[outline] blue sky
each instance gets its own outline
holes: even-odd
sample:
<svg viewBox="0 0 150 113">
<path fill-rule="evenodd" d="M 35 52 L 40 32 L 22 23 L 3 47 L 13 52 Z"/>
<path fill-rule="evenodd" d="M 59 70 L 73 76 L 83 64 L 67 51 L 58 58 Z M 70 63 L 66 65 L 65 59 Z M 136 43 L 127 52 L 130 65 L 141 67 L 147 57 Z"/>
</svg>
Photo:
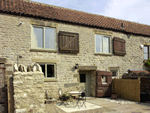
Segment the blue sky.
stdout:
<svg viewBox="0 0 150 113">
<path fill-rule="evenodd" d="M 31 0 L 34 1 L 49 4 L 57 6 L 65 7 L 66 8 L 73 9 L 90 13 L 102 15 L 119 19 L 121 19 L 136 22 L 144 24 L 150 25 L 150 0 Z"/>
</svg>

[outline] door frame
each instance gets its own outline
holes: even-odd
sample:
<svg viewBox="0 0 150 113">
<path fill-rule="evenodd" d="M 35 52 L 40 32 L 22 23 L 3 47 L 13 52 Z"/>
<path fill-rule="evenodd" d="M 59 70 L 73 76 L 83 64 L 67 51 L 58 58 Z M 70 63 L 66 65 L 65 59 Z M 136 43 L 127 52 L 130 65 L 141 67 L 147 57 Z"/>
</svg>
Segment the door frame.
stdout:
<svg viewBox="0 0 150 113">
<path fill-rule="evenodd" d="M 85 74 L 86 75 L 86 82 L 85 82 L 85 87 L 84 87 L 86 91 L 86 95 L 88 97 L 91 96 L 91 76 L 89 71 L 79 71 L 79 77 L 80 77 L 80 74 Z M 90 79 L 89 79 L 90 78 Z M 79 81 L 80 82 L 80 81 Z M 81 84 L 81 83 L 80 84 Z"/>
</svg>

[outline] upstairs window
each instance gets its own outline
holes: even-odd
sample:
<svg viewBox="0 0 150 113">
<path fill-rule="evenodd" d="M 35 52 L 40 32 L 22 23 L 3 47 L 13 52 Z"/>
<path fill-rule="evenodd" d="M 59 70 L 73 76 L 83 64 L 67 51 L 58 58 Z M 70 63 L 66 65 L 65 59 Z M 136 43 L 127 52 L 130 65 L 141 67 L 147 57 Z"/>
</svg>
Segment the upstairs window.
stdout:
<svg viewBox="0 0 150 113">
<path fill-rule="evenodd" d="M 144 60 L 148 60 L 150 57 L 149 52 L 150 54 L 149 50 L 150 52 L 150 46 L 144 45 Z"/>
<path fill-rule="evenodd" d="M 95 49 L 96 53 L 110 53 L 110 36 L 108 36 L 100 35 L 96 34 L 95 39 L 96 43 L 95 44 Z"/>
<path fill-rule="evenodd" d="M 32 29 L 32 48 L 43 49 L 50 49 L 54 50 L 55 48 L 55 28 L 46 27 L 38 26 L 33 26 Z"/>
</svg>

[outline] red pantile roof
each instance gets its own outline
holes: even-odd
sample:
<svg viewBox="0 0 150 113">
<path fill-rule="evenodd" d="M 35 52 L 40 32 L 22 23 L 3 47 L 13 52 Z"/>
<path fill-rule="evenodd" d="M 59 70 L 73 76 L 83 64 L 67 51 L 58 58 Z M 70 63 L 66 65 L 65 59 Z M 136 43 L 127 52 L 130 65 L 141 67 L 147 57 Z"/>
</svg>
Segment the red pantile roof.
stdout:
<svg viewBox="0 0 150 113">
<path fill-rule="evenodd" d="M 143 35 L 150 36 L 150 26 L 142 24 L 132 22 L 128 21 L 111 18 L 99 15 L 92 14 L 74 10 L 64 8 L 49 6 L 51 5 L 45 5 L 39 4 L 32 2 L 27 2 L 19 0 L 0 0 L 0 12 L 5 12 L 15 14 L 37 17 L 62 21 L 68 22 L 85 25 L 96 27 L 100 27 L 101 28 L 115 30 L 130 33 L 141 35 Z M 121 28 L 121 24 L 123 23 L 124 28 Z"/>
</svg>

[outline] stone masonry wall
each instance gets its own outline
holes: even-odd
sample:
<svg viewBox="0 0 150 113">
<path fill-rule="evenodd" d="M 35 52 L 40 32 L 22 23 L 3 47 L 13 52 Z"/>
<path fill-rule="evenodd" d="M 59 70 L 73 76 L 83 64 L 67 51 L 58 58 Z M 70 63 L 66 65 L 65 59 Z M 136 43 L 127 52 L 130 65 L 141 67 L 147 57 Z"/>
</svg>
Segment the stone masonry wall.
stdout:
<svg viewBox="0 0 150 113">
<path fill-rule="evenodd" d="M 15 112 L 18 113 L 29 113 L 27 112 L 36 113 L 44 113 L 45 107 L 44 102 L 45 94 L 44 81 L 44 77 L 43 73 L 37 72 L 16 72 L 13 74 L 13 78 L 14 94 L 14 102 Z"/>
<path fill-rule="evenodd" d="M 150 93 L 150 77 L 148 78 L 149 77 L 145 78 L 147 77 L 143 78 L 140 78 L 141 82 L 141 92 L 146 92 Z"/>
<path fill-rule="evenodd" d="M 95 92 L 96 88 L 96 71 L 91 71 L 91 96 L 94 96 L 95 98 L 96 94 L 96 90 Z"/>
<path fill-rule="evenodd" d="M 53 21 L 44 19 L 32 18 L 7 14 L 2 14 L 1 12 L 0 17 L 0 49 L 1 47 L 0 53 L 0 57 L 7 58 L 9 63 L 14 64 L 22 64 L 26 66 L 33 64 L 32 59 L 37 58 L 44 59 L 57 60 L 56 65 L 56 81 L 48 81 L 45 77 L 44 81 L 45 89 L 48 89 L 49 95 L 55 98 L 59 97 L 58 96 L 58 87 L 62 88 L 64 91 L 71 90 L 76 90 L 75 87 L 70 87 L 66 88 L 64 85 L 66 84 L 79 83 L 79 77 L 75 77 L 73 76 L 79 74 L 79 71 L 73 69 L 73 68 L 77 62 L 80 66 L 97 66 L 97 70 L 106 71 L 110 67 L 119 67 L 118 72 L 119 73 L 118 78 L 122 76 L 129 69 L 144 69 L 143 62 L 144 57 L 143 54 L 143 49 L 139 48 L 141 44 L 150 44 L 150 38 L 148 37 L 135 35 L 131 34 L 129 39 L 127 34 L 119 32 L 108 30 L 95 28 L 72 24 Z M 32 20 L 38 21 L 40 23 L 44 23 L 44 22 L 48 25 L 55 24 L 57 25 L 56 30 L 56 52 L 46 51 L 32 51 L 31 44 L 31 25 L 30 21 Z M 112 56 L 100 55 L 95 55 L 95 32 L 92 30 L 98 30 L 103 33 L 108 32 L 112 32 L 112 38 L 117 37 L 124 39 L 126 42 L 126 55 L 124 56 L 110 55 Z M 79 34 L 79 54 L 71 55 L 73 54 L 65 54 L 59 53 L 58 48 L 58 35 L 59 31 L 63 31 L 77 33 Z M 21 20 L 24 23 L 20 26 L 18 26 Z M 22 56 L 22 58 L 18 58 L 18 54 Z M 94 80 L 94 78 L 91 79 Z"/>
</svg>

